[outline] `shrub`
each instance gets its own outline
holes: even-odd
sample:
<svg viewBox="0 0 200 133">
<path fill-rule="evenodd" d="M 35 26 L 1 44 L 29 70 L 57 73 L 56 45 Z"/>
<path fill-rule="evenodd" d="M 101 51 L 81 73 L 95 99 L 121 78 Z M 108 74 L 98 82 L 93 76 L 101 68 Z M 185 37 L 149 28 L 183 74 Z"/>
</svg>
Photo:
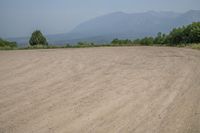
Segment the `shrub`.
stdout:
<svg viewBox="0 0 200 133">
<path fill-rule="evenodd" d="M 0 38 L 0 48 L 3 49 L 12 49 L 17 48 L 17 43 L 15 42 L 9 42 L 11 41 L 4 40 Z"/>
</svg>

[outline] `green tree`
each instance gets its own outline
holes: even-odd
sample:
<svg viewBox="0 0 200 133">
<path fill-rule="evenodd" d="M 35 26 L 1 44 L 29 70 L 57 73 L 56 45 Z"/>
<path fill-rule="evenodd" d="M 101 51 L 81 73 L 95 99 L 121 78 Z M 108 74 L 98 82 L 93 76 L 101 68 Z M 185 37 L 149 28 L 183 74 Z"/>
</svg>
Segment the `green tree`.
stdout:
<svg viewBox="0 0 200 133">
<path fill-rule="evenodd" d="M 154 42 L 154 38 L 152 37 L 146 37 L 140 40 L 140 44 L 150 46 L 151 44 L 152 46 Z"/>
<path fill-rule="evenodd" d="M 110 43 L 115 44 L 119 44 L 120 40 L 116 38 L 117 39 L 115 39 Z"/>
<path fill-rule="evenodd" d="M 132 42 L 135 44 L 140 44 L 141 40 L 139 38 L 137 39 L 136 39 Z"/>
<path fill-rule="evenodd" d="M 187 43 L 199 43 L 200 41 L 200 22 L 195 22 L 187 26 L 184 30 L 184 39 L 186 40 L 183 40 Z"/>
<path fill-rule="evenodd" d="M 171 44 L 172 45 L 183 44 L 196 43 L 200 43 L 200 22 L 195 22 L 187 26 L 185 26 L 178 28 L 173 29 L 167 37 L 167 42 Z"/>
<path fill-rule="evenodd" d="M 155 38 L 151 37 L 145 37 L 140 39 L 136 39 L 132 41 L 127 39 L 125 40 L 114 39 L 111 43 L 114 45 L 122 45 L 131 44 L 135 44 L 148 45 L 146 46 L 153 45 L 163 45 L 176 46 L 180 44 L 187 44 L 187 45 L 191 43 L 200 43 L 200 22 L 195 22 L 189 25 L 185 26 L 183 26 L 178 28 L 174 28 L 169 34 L 162 34 L 160 31 Z"/>
<path fill-rule="evenodd" d="M 132 41 L 128 39 L 122 40 L 118 39 L 114 39 L 111 43 L 111 44 L 116 45 L 129 45 L 134 43 Z"/>
<path fill-rule="evenodd" d="M 33 32 L 31 37 L 29 41 L 29 43 L 31 46 L 38 45 L 48 45 L 48 43 L 46 39 L 43 35 L 39 30 L 37 30 Z"/>
<path fill-rule="evenodd" d="M 184 34 L 183 30 L 184 32 L 184 27 L 182 28 L 174 28 L 170 33 L 168 36 L 168 40 L 170 44 L 171 45 L 173 46 L 179 44 L 186 42 L 184 40 L 185 36 L 184 38 Z"/>
<path fill-rule="evenodd" d="M 154 44 L 156 45 L 165 44 L 166 42 L 166 35 L 161 33 L 160 31 L 154 39 Z"/>
</svg>

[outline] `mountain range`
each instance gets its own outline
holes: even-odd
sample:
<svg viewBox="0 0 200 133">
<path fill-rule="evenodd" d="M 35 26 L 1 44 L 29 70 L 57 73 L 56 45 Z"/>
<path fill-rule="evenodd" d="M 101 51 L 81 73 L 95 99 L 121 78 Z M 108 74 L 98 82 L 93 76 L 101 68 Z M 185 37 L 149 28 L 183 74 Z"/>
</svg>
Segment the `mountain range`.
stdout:
<svg viewBox="0 0 200 133">
<path fill-rule="evenodd" d="M 155 36 L 159 32 L 167 33 L 174 28 L 189 24 L 193 22 L 197 22 L 200 21 L 200 10 L 191 10 L 184 13 L 168 12 L 160 11 L 162 12 L 151 11 L 139 13 L 132 13 L 116 12 L 97 17 L 85 22 L 81 23 L 70 32 L 68 33 L 52 35 L 46 35 L 47 39 L 50 44 L 54 44 L 61 45 L 69 43 L 70 44 L 74 44 L 78 42 L 83 41 L 99 43 L 107 43 L 115 38 L 124 39 L 131 39 L 140 38 L 146 36 Z M 15 41 L 22 46 L 28 43 L 29 37 L 23 37 L 21 38 L 10 38 L 11 41 Z"/>
</svg>

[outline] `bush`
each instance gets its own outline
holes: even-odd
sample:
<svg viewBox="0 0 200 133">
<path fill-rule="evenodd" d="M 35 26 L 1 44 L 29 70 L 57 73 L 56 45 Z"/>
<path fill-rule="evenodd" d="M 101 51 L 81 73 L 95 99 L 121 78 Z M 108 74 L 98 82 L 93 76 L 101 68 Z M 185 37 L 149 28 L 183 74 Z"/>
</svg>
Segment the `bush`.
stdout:
<svg viewBox="0 0 200 133">
<path fill-rule="evenodd" d="M 83 48 L 82 47 L 84 48 L 85 47 L 94 47 L 96 45 L 94 43 L 82 42 L 78 42 L 78 44 L 71 47 Z"/>
<path fill-rule="evenodd" d="M 154 41 L 154 38 L 152 37 L 146 37 L 140 40 L 140 44 L 147 46 L 149 46 L 153 45 Z"/>
<path fill-rule="evenodd" d="M 115 39 L 110 43 L 115 46 L 129 45 L 133 44 L 133 42 L 131 40 L 127 39 L 123 40 Z"/>
<path fill-rule="evenodd" d="M 197 49 L 200 50 L 200 44 L 192 44 L 189 46 L 193 49 Z"/>
<path fill-rule="evenodd" d="M 0 38 L 0 48 L 3 49 L 12 49 L 17 48 L 17 43 L 15 42 L 9 42 L 11 41 L 4 40 Z"/>
</svg>

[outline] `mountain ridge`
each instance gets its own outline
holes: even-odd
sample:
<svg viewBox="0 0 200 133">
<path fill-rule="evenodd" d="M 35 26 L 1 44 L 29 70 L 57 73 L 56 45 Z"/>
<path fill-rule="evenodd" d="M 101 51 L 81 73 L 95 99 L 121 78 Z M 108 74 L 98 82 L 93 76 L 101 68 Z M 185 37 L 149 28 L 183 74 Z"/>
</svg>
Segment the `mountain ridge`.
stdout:
<svg viewBox="0 0 200 133">
<path fill-rule="evenodd" d="M 184 13 L 178 13 L 170 11 L 150 11 L 138 13 L 133 13 L 115 12 L 107 14 L 91 19 L 80 24 L 74 28 L 71 32 L 62 34 L 51 35 L 47 35 L 47 38 L 50 44 L 58 44 L 62 45 L 67 43 L 74 44 L 80 41 L 86 41 L 98 43 L 106 43 L 110 42 L 114 38 L 128 39 L 132 39 L 139 38 L 146 36 L 155 36 L 159 32 L 167 33 L 174 28 L 189 24 L 193 22 L 200 21 L 200 10 L 190 10 Z M 28 38 L 12 38 L 11 41 L 15 41 L 21 44 L 28 44 Z"/>
</svg>

